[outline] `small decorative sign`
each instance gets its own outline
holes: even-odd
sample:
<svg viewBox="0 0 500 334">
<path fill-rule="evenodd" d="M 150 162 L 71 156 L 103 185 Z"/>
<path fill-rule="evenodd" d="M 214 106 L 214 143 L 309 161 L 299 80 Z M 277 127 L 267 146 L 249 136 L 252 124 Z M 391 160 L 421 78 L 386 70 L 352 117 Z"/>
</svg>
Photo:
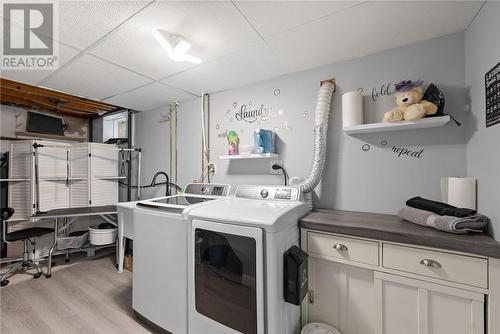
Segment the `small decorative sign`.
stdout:
<svg viewBox="0 0 500 334">
<path fill-rule="evenodd" d="M 500 62 L 485 74 L 486 112 L 486 127 L 488 127 L 500 123 Z"/>
</svg>

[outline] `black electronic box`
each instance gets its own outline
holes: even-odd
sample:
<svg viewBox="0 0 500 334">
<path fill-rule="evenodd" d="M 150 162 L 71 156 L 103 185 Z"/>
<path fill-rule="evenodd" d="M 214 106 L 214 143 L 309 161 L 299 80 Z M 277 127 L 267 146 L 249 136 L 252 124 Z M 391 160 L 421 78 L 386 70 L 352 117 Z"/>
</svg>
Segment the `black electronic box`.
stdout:
<svg viewBox="0 0 500 334">
<path fill-rule="evenodd" d="M 297 246 L 293 246 L 284 253 L 284 280 L 283 284 L 284 288 L 284 297 L 285 301 L 292 304 L 299 305 L 308 292 L 308 254 Z"/>
</svg>

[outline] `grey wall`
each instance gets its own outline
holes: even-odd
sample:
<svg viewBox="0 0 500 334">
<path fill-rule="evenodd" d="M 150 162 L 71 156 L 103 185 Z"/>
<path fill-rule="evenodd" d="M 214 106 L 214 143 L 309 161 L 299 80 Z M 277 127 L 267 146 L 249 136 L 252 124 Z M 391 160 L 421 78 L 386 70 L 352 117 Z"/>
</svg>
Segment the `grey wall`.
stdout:
<svg viewBox="0 0 500 334">
<path fill-rule="evenodd" d="M 95 142 L 102 143 L 104 142 L 103 137 L 104 125 L 104 121 L 103 117 L 99 117 L 99 118 L 92 120 L 92 137 L 93 135 L 92 141 Z"/>
<path fill-rule="evenodd" d="M 225 130 L 236 130 L 241 135 L 241 144 L 252 144 L 250 133 L 256 128 L 277 129 L 280 139 L 280 152 L 290 176 L 306 176 L 311 165 L 314 109 L 320 80 L 336 77 L 338 85 L 333 100 L 330 119 L 327 163 L 322 184 L 317 189 L 316 206 L 339 209 L 386 213 L 395 213 L 408 198 L 417 195 L 440 200 L 439 180 L 441 176 L 466 176 L 465 129 L 450 123 L 441 128 L 354 136 L 345 135 L 341 128 L 341 97 L 343 93 L 363 87 L 365 96 L 365 116 L 368 122 L 380 121 L 384 112 L 394 107 L 394 96 L 382 97 L 375 102 L 371 101 L 372 88 L 404 79 L 422 79 L 436 84 L 444 91 L 447 101 L 445 110 L 463 122 L 466 107 L 464 33 L 451 35 L 316 69 L 290 75 L 248 86 L 211 95 L 211 156 L 218 169 L 213 181 L 233 184 L 279 184 L 283 182 L 281 176 L 269 175 L 269 161 L 234 161 L 220 160 L 219 156 L 226 154 L 226 139 L 223 135 Z M 191 167 L 179 171 L 181 180 L 189 180 L 199 177 L 200 170 L 192 171 L 193 157 L 199 159 L 201 141 L 198 135 L 200 131 L 199 101 L 181 104 L 179 130 L 181 149 L 180 165 Z M 271 117 L 267 120 L 250 123 L 236 121 L 234 115 L 243 103 L 250 109 L 262 105 L 272 108 Z M 423 157 L 419 159 L 404 157 L 399 158 L 391 152 L 391 145 L 408 147 L 417 150 L 424 149 Z M 372 147 L 367 153 L 360 149 L 366 143 Z M 274 94 L 275 89 L 281 90 L 279 96 Z M 386 147 L 380 144 L 386 140 Z"/>
<path fill-rule="evenodd" d="M 168 107 L 155 110 L 135 114 L 135 127 L 134 131 L 135 137 L 135 147 L 142 149 L 142 159 L 141 182 L 144 185 L 150 183 L 153 175 L 159 171 L 164 171 L 170 174 L 169 168 L 170 146 L 170 131 L 168 122 L 162 122 L 163 114 L 168 114 Z M 158 196 L 163 196 L 165 192 L 164 185 L 156 188 L 147 188 L 143 189 L 142 198 L 148 198 Z M 160 175 L 156 182 L 163 182 L 164 178 Z"/>
<path fill-rule="evenodd" d="M 467 129 L 467 174 L 478 178 L 478 209 L 492 219 L 492 231 L 496 239 L 500 241 L 500 124 L 485 128 L 485 74 L 500 61 L 500 27 L 499 23 L 500 11 L 500 2 L 489 1 L 484 6 L 467 31 L 465 36 L 466 54 L 466 78 L 471 106 L 471 116 Z"/>
<path fill-rule="evenodd" d="M 196 179 L 201 179 L 202 153 L 201 116 L 200 105 L 200 99 L 195 99 L 190 101 L 184 102 L 178 111 L 178 170 L 178 182 L 180 186 L 184 188 L 189 183 Z"/>
</svg>

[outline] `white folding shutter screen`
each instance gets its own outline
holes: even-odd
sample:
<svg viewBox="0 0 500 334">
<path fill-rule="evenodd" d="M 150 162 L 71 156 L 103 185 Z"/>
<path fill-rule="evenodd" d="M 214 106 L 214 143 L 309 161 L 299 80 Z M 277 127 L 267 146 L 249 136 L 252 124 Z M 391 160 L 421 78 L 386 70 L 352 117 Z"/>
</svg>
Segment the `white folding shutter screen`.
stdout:
<svg viewBox="0 0 500 334">
<path fill-rule="evenodd" d="M 70 199 L 71 207 L 84 207 L 89 206 L 90 194 L 89 188 L 90 188 L 89 174 L 90 172 L 89 167 L 90 163 L 89 156 L 90 151 L 89 147 L 90 143 L 77 143 L 71 145 L 70 158 L 71 163 L 70 184 Z"/>
<path fill-rule="evenodd" d="M 44 147 L 38 148 L 39 193 L 39 197 L 40 211 L 47 211 L 59 208 L 68 208 L 70 204 L 69 201 L 69 185 L 68 180 L 69 176 L 68 163 L 69 145 L 56 142 L 43 142 Z"/>
<path fill-rule="evenodd" d="M 8 201 L 8 206 L 14 208 L 15 211 L 10 220 L 26 220 L 33 214 L 33 198 L 31 178 L 32 176 L 32 147 L 33 141 L 28 140 L 26 141 L 18 141 L 11 144 L 11 147 L 9 161 L 9 179 L 22 179 L 26 181 L 9 182 Z"/>
<path fill-rule="evenodd" d="M 91 143 L 91 164 L 91 206 L 113 205 L 118 202 L 118 150 L 116 146 L 108 144 Z"/>
</svg>

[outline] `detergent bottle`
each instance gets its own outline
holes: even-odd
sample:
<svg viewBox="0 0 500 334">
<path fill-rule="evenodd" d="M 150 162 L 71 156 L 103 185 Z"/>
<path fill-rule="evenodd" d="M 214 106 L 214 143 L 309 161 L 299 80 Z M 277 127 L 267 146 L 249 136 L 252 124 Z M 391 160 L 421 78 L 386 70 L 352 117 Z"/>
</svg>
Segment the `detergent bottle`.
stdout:
<svg viewBox="0 0 500 334">
<path fill-rule="evenodd" d="M 231 155 L 239 155 L 239 138 L 236 132 L 237 131 L 232 130 L 230 131 L 229 131 L 227 135 L 228 143 L 228 154 Z"/>
</svg>

